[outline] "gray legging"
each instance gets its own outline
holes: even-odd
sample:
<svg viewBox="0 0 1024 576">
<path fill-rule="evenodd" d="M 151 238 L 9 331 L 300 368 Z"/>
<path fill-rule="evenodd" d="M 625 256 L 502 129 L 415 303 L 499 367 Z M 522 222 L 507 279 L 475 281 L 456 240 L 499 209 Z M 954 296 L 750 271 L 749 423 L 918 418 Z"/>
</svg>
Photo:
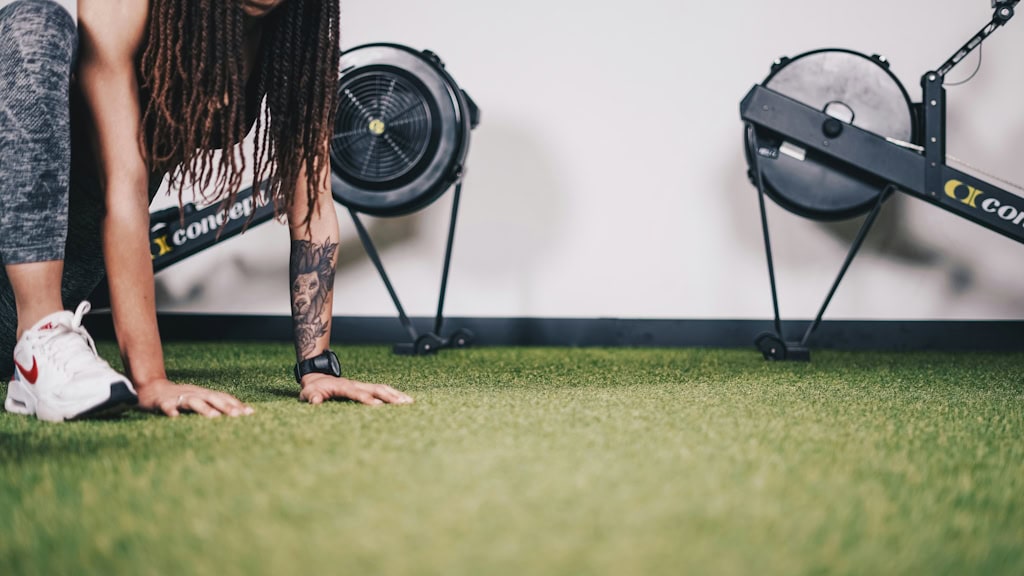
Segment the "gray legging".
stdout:
<svg viewBox="0 0 1024 576">
<path fill-rule="evenodd" d="M 101 226 L 104 210 L 102 195 L 86 135 L 77 133 L 88 122 L 77 122 L 82 105 L 71 84 L 78 38 L 76 23 L 65 9 L 51 0 L 18 0 L 0 8 L 0 259 L 4 265 L 64 259 L 62 294 L 65 308 L 72 309 L 91 294 L 104 275 L 101 236 Z M 14 295 L 4 268 L 0 265 L 0 380 L 12 374 L 17 319 Z"/>
</svg>

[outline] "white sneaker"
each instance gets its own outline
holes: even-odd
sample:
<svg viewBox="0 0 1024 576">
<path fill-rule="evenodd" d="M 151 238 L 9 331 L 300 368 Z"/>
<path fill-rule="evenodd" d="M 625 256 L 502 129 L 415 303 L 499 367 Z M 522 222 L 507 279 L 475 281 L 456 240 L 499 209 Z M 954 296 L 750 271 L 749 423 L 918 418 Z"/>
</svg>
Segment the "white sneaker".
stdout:
<svg viewBox="0 0 1024 576">
<path fill-rule="evenodd" d="M 7 411 L 24 415 L 36 415 L 39 419 L 54 422 L 115 414 L 137 404 L 137 394 L 128 379 L 111 368 L 107 362 L 98 356 L 93 340 L 82 325 L 82 317 L 92 308 L 88 302 L 82 302 L 74 313 L 63 311 L 51 314 L 23 333 L 14 350 L 15 373 L 10 383 L 4 407 Z"/>
</svg>

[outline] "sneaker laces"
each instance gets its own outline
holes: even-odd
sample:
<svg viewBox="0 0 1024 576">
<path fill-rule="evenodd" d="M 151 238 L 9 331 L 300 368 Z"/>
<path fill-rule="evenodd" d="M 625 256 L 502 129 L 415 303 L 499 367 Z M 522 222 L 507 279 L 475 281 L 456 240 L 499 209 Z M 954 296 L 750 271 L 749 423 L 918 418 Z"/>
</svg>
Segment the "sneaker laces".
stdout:
<svg viewBox="0 0 1024 576">
<path fill-rule="evenodd" d="M 78 306 L 74 314 L 64 313 L 57 318 L 51 329 L 39 331 L 35 337 L 36 341 L 45 352 L 48 357 L 68 375 L 81 375 L 89 373 L 99 373 L 111 369 L 105 360 L 99 357 L 93 339 L 82 325 L 82 319 L 91 309 L 91 304 L 87 301 L 83 301 Z"/>
</svg>

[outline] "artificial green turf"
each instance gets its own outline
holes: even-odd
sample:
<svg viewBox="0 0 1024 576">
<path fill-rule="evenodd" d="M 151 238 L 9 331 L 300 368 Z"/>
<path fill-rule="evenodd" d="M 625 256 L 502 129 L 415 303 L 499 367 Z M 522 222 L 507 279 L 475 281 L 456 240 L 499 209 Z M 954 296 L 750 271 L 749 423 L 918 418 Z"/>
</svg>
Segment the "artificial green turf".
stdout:
<svg viewBox="0 0 1024 576">
<path fill-rule="evenodd" d="M 191 416 L 172 421 L 138 412 L 114 421 L 50 424 L 7 414 L 0 415 L 0 574 L 807 574 L 1023 574 L 1024 565 L 1024 355 L 818 353 L 811 365 L 767 364 L 751 351 L 560 349 L 475 349 L 426 358 L 397 358 L 382 348 L 354 348 L 341 351 L 348 375 L 394 385 L 416 396 L 413 406 L 369 408 L 343 402 L 314 407 L 296 402 L 296 387 L 289 375 L 290 345 L 167 345 L 167 361 L 172 377 L 234 393 L 255 405 L 255 417 L 209 421 Z"/>
</svg>

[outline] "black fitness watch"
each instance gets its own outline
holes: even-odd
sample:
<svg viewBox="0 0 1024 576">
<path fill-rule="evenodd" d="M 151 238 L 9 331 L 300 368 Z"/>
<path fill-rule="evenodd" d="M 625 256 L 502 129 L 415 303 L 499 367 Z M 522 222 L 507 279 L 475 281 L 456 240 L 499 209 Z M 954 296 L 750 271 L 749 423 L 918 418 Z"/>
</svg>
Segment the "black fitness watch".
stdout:
<svg viewBox="0 0 1024 576">
<path fill-rule="evenodd" d="M 335 354 L 329 349 L 316 356 L 297 363 L 294 368 L 294 374 L 297 382 L 301 384 L 303 376 L 312 373 L 319 373 L 331 375 L 335 377 L 341 377 L 341 371 L 340 362 Z"/>
</svg>

